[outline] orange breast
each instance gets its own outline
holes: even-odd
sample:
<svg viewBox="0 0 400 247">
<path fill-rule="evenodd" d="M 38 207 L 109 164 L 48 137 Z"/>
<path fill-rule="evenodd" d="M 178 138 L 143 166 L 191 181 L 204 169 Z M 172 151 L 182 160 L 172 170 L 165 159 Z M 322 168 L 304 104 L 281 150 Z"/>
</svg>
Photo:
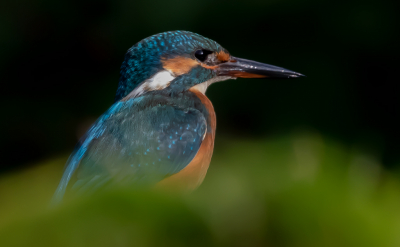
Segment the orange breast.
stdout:
<svg viewBox="0 0 400 247">
<path fill-rule="evenodd" d="M 215 134 L 216 124 L 216 118 L 214 109 L 210 100 L 202 93 L 195 89 L 190 89 L 190 91 L 196 94 L 196 95 L 206 107 L 209 113 L 209 120 L 211 126 L 207 126 L 207 130 L 206 135 L 201 145 L 199 150 L 193 160 L 183 169 L 179 172 L 165 179 L 158 183 L 156 187 L 164 189 L 170 189 L 182 191 L 191 191 L 197 188 L 203 181 L 207 172 L 211 159 L 213 151 L 214 145 Z"/>
</svg>

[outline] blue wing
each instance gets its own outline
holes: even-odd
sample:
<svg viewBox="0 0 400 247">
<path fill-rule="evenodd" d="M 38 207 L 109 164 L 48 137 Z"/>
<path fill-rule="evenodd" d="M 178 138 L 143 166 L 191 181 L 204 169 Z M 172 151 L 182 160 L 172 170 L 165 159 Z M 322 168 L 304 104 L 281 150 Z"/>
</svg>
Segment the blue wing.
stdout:
<svg viewBox="0 0 400 247">
<path fill-rule="evenodd" d="M 162 179 L 178 172 L 188 165 L 199 149 L 207 128 L 205 117 L 201 112 L 193 108 L 182 109 L 172 105 L 152 104 L 146 104 L 142 96 L 123 102 L 117 102 L 104 114 L 96 122 L 81 140 L 67 162 L 63 176 L 52 201 L 57 202 L 61 200 L 72 177 L 76 180 L 72 187 L 78 190 L 90 190 L 110 183 L 110 181 L 127 184 L 142 185 L 154 184 Z"/>
</svg>

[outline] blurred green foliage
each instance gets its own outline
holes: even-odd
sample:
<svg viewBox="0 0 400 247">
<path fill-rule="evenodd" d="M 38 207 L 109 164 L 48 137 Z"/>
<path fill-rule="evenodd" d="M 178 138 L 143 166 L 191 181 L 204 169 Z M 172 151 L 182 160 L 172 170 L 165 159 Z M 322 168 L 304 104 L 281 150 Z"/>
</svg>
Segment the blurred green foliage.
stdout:
<svg viewBox="0 0 400 247">
<path fill-rule="evenodd" d="M 50 160 L 35 167 L 0 178 L 0 246 L 235 246 L 394 246 L 400 246 L 400 181 L 398 176 L 383 169 L 378 157 L 368 152 L 324 138 L 318 134 L 307 132 L 298 132 L 287 136 L 272 137 L 267 141 L 260 139 L 217 139 L 215 154 L 204 183 L 194 192 L 188 195 L 179 195 L 157 191 L 149 192 L 137 192 L 126 189 L 118 189 L 90 197 L 66 200 L 59 207 L 49 208 L 48 203 L 62 173 L 60 168 L 67 157 Z"/>
</svg>

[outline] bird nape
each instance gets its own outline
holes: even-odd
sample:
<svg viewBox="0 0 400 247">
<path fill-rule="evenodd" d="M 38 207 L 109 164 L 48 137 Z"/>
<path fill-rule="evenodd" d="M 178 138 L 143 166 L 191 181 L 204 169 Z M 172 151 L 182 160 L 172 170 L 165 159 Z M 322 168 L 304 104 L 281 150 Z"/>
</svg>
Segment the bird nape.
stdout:
<svg viewBox="0 0 400 247">
<path fill-rule="evenodd" d="M 80 140 L 67 162 L 65 170 L 53 199 L 53 203 L 60 202 L 67 190 L 76 193 L 85 193 L 112 186 L 119 185 L 141 188 L 159 187 L 187 191 L 193 190 L 201 184 L 206 174 L 213 151 L 216 126 L 216 116 L 211 102 L 205 95 L 206 89 L 213 83 L 230 79 L 243 78 L 296 78 L 304 75 L 283 68 L 231 56 L 229 52 L 216 42 L 195 33 L 184 31 L 174 31 L 157 34 L 142 40 L 128 50 L 121 68 L 119 82 L 114 104 L 100 117 Z"/>
</svg>

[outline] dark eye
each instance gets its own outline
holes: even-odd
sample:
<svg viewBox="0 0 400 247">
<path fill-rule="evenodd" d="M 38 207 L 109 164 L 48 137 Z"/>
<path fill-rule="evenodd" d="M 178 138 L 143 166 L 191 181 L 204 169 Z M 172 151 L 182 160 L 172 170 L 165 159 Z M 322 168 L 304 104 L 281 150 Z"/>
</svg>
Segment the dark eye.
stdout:
<svg viewBox="0 0 400 247">
<path fill-rule="evenodd" d="M 195 52 L 195 56 L 199 61 L 204 62 L 206 60 L 208 55 L 212 53 L 213 53 L 213 52 L 206 50 L 198 50 Z"/>
</svg>

